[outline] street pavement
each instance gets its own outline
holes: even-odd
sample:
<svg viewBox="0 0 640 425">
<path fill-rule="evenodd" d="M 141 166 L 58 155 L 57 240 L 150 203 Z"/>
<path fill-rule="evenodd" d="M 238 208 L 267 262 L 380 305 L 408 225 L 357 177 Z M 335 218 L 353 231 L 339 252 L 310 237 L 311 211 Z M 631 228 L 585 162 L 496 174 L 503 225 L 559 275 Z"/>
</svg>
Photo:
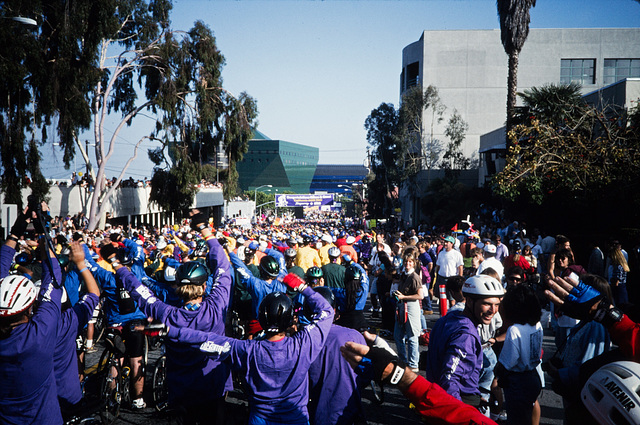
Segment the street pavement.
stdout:
<svg viewBox="0 0 640 425">
<path fill-rule="evenodd" d="M 373 394 L 370 387 L 364 390 L 362 398 L 369 425 L 382 425 L 399 424 L 408 425 L 424 423 L 416 413 L 409 409 L 409 403 L 397 389 L 391 388 L 385 388 L 385 402 L 381 405 L 374 402 Z M 181 423 L 170 414 L 157 412 L 154 408 L 150 391 L 153 368 L 156 359 L 161 355 L 160 350 L 149 351 L 149 366 L 146 373 L 145 396 L 148 407 L 140 411 L 132 411 L 126 408 L 122 409 L 116 424 L 148 424 L 169 425 Z M 562 424 L 563 411 L 561 398 L 550 389 L 550 379 L 546 374 L 547 386 L 543 391 L 539 399 L 542 410 L 541 425 L 555 425 Z M 231 425 L 246 424 L 248 413 L 248 402 L 242 391 L 237 389 L 229 394 L 228 399 L 227 423 Z M 545 328 L 545 334 L 543 343 L 544 359 L 550 358 L 556 350 L 551 329 Z M 99 342 L 97 352 L 88 356 L 87 365 L 97 363 L 101 352 L 104 346 Z M 371 317 L 371 313 L 365 313 L 373 329 L 380 327 L 380 320 Z M 440 315 L 436 313 L 427 317 L 427 323 L 430 330 Z M 396 347 L 392 338 L 386 339 L 391 346 Z M 421 351 L 425 351 L 428 347 L 420 347 Z M 420 372 L 423 377 L 425 372 Z"/>
</svg>

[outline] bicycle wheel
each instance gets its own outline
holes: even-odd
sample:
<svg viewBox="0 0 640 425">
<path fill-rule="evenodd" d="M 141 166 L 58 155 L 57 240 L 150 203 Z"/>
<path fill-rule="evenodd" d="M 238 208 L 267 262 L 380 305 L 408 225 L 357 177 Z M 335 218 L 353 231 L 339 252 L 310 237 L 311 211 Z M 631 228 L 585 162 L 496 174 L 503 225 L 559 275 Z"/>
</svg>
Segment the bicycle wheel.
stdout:
<svg viewBox="0 0 640 425">
<path fill-rule="evenodd" d="M 384 388 L 373 380 L 371 382 L 371 386 L 375 402 L 380 405 L 384 403 Z"/>
<path fill-rule="evenodd" d="M 166 409 L 168 396 L 166 381 L 166 356 L 162 356 L 156 361 L 153 374 L 152 389 L 152 394 L 156 411 L 162 411 Z"/>
<path fill-rule="evenodd" d="M 96 321 L 94 324 L 94 344 L 97 344 L 101 339 L 104 335 L 107 325 L 106 318 L 103 307 L 100 307 Z"/>
<path fill-rule="evenodd" d="M 100 382 L 100 397 L 104 405 L 100 412 L 103 423 L 107 425 L 113 424 L 119 416 L 120 409 L 122 402 L 122 371 L 118 361 L 110 350 L 106 349 L 102 354 L 98 364 L 98 368 L 96 373 Z"/>
</svg>

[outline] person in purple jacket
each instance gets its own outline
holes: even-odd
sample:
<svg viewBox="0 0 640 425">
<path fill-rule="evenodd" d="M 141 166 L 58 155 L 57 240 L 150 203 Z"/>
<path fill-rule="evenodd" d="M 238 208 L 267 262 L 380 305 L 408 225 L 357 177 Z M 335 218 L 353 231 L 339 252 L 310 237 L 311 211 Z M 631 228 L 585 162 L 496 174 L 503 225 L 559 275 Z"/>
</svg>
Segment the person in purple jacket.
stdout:
<svg viewBox="0 0 640 425">
<path fill-rule="evenodd" d="M 293 311 L 291 299 L 284 293 L 274 292 L 265 296 L 259 308 L 259 321 L 265 331 L 264 338 L 251 340 L 238 340 L 213 333 L 206 333 L 186 328 L 169 327 L 168 337 L 180 342 L 199 346 L 200 350 L 212 357 L 229 363 L 233 369 L 240 370 L 246 383 L 246 388 L 250 403 L 249 425 L 269 425 L 274 424 L 309 425 L 309 416 L 307 408 L 309 396 L 309 385 L 308 370 L 320 353 L 329 333 L 334 315 L 333 309 L 325 299 L 306 285 L 304 281 L 294 274 L 289 274 L 284 279 L 284 283 L 293 290 L 303 294 L 313 314 L 313 324 L 306 327 L 291 336 L 287 336 L 287 331 L 293 323 Z"/>
<path fill-rule="evenodd" d="M 92 316 L 93 312 L 99 301 L 100 291 L 96 282 L 85 263 L 84 249 L 79 242 L 70 243 L 71 250 L 70 260 L 77 267 L 68 273 L 77 274 L 85 283 L 88 292 L 76 304 L 62 312 L 57 328 L 58 334 L 54 354 L 54 368 L 58 397 L 63 416 L 73 414 L 74 409 L 81 401 L 83 396 L 78 374 L 78 359 L 76 349 L 76 338 Z"/>
<path fill-rule="evenodd" d="M 332 324 L 324 346 L 320 354 L 312 364 L 309 370 L 310 388 L 310 398 L 309 407 L 310 421 L 312 425 L 349 425 L 366 423 L 361 398 L 359 384 L 356 373 L 341 354 L 340 349 L 348 340 L 360 344 L 366 344 L 364 337 L 356 330 Z M 315 292 L 320 293 L 330 304 L 335 312 L 336 302 L 333 293 L 329 288 L 321 286 L 313 288 Z M 304 308 L 306 318 L 313 317 L 308 304 Z"/>
<path fill-rule="evenodd" d="M 479 386 L 479 376 L 483 363 L 483 351 L 477 327 L 482 324 L 488 325 L 497 311 L 504 293 L 504 288 L 498 280 L 486 275 L 477 275 L 469 278 L 465 281 L 462 290 L 466 300 L 464 310 L 452 312 L 441 318 L 436 322 L 430 334 L 429 350 L 427 356 L 426 376 L 428 380 L 437 384 L 454 397 L 474 407 L 479 407 L 481 400 Z"/>
<path fill-rule="evenodd" d="M 54 254 L 49 251 L 53 261 L 47 260 L 45 251 L 41 245 L 43 271 L 39 307 L 34 314 L 33 307 L 37 294 L 36 286 L 24 276 L 9 275 L 9 270 L 15 251 L 16 243 L 25 232 L 28 218 L 23 213 L 16 221 L 6 242 L 0 250 L 0 424 L 62 424 L 62 418 L 58 401 L 52 356 L 58 335 L 56 330 L 60 316 L 60 305 L 62 292 L 60 266 Z"/>
<path fill-rule="evenodd" d="M 207 261 L 210 269 L 214 275 L 214 282 L 209 294 L 204 293 L 208 275 L 205 265 L 195 261 L 184 263 L 176 271 L 177 294 L 183 298 L 184 303 L 182 307 L 171 306 L 159 300 L 151 290 L 141 283 L 131 271 L 119 264 L 115 264 L 116 277 L 130 293 L 143 312 L 171 327 L 182 327 L 224 335 L 225 329 L 225 320 L 229 304 L 232 283 L 230 263 L 222 247 L 206 225 L 208 219 L 203 213 L 197 213 L 192 218 L 192 227 L 199 230 L 209 246 Z M 229 367 L 218 359 L 210 357 L 195 348 L 168 340 L 166 344 L 167 368 L 168 402 L 170 406 L 179 407 L 184 410 L 184 423 L 211 423 L 224 424 L 225 398 L 226 392 L 233 389 Z M 108 256 L 112 258 L 116 255 L 112 253 Z"/>
</svg>

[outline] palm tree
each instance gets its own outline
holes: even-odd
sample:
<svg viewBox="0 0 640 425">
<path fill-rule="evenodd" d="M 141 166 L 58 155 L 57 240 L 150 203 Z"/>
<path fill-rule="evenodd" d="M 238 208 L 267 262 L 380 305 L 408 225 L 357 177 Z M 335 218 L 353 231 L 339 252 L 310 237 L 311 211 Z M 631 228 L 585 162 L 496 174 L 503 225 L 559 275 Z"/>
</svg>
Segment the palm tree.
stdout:
<svg viewBox="0 0 640 425">
<path fill-rule="evenodd" d="M 514 115 L 516 102 L 517 78 L 518 64 L 519 54 L 528 36 L 530 20 L 530 8 L 535 6 L 537 0 L 497 0 L 497 8 L 500 22 L 501 36 L 501 40 L 506 53 L 509 57 L 508 72 L 507 118 L 506 125 L 508 134 L 512 126 L 512 120 Z M 507 146 L 509 146 L 509 138 L 507 135 Z"/>
<path fill-rule="evenodd" d="M 521 111 L 516 111 L 512 121 L 514 125 L 527 122 L 529 119 L 534 118 L 545 124 L 560 125 L 568 120 L 577 118 L 584 112 L 585 102 L 582 98 L 581 89 L 581 85 L 575 81 L 570 83 L 550 84 L 546 84 L 540 87 L 533 87 L 517 95 L 522 99 L 524 107 Z"/>
</svg>

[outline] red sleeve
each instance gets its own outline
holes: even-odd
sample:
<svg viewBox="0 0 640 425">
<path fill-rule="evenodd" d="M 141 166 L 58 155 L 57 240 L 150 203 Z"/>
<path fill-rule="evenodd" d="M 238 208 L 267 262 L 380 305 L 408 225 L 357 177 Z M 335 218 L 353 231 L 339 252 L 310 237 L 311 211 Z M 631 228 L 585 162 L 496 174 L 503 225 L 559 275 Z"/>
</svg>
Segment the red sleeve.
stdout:
<svg viewBox="0 0 640 425">
<path fill-rule="evenodd" d="M 636 361 L 640 361 L 640 325 L 634 322 L 626 315 L 624 315 L 621 321 L 614 324 L 608 330 L 614 343 L 618 345 L 625 355 L 631 357 Z"/>
<path fill-rule="evenodd" d="M 423 376 L 418 376 L 415 380 L 403 394 L 416 406 L 416 411 L 423 416 L 429 419 L 429 424 L 475 425 L 496 425 L 496 423 L 485 416 L 472 406 L 466 404 L 450 395 L 437 385 L 428 381 Z"/>
</svg>

